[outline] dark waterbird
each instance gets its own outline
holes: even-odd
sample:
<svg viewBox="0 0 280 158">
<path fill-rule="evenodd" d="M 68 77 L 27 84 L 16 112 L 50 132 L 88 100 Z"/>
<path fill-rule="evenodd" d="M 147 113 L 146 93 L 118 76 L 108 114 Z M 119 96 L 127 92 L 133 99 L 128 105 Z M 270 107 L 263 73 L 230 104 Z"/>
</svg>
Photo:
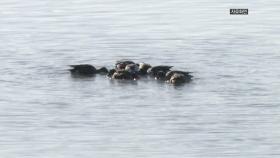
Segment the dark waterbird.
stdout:
<svg viewBox="0 0 280 158">
<path fill-rule="evenodd" d="M 166 73 L 165 80 L 170 83 L 176 85 L 178 85 L 189 82 L 191 81 L 193 76 L 189 74 L 192 72 L 178 71 L 170 71 Z"/>
<path fill-rule="evenodd" d="M 112 78 L 113 75 L 116 71 L 116 69 L 110 69 L 107 75 L 107 77 Z"/>
<path fill-rule="evenodd" d="M 150 76 L 155 78 L 157 80 L 165 80 L 166 73 L 173 67 L 171 66 L 167 66 L 162 65 L 158 66 L 155 66 L 148 69 L 147 72 Z"/>
<path fill-rule="evenodd" d="M 139 75 L 147 75 L 148 74 L 147 70 L 148 72 L 148 69 L 152 67 L 150 64 L 143 63 L 139 63 Z"/>
<path fill-rule="evenodd" d="M 125 71 L 127 71 L 133 74 L 138 74 L 139 72 L 139 65 L 137 64 L 128 64 L 127 66 L 126 64 Z"/>
<path fill-rule="evenodd" d="M 191 78 L 187 77 L 183 74 L 178 73 L 174 73 L 171 77 L 169 81 L 169 83 L 173 84 L 174 85 L 180 85 L 191 81 Z"/>
<path fill-rule="evenodd" d="M 167 72 L 165 78 L 165 80 L 169 81 L 174 74 L 182 74 L 183 75 L 190 80 L 191 80 L 191 79 L 193 76 L 189 74 L 193 72 L 180 71 L 174 70 L 171 71 Z"/>
<path fill-rule="evenodd" d="M 137 74 L 129 72 L 130 71 L 122 70 L 113 70 L 109 73 L 113 74 L 111 76 L 112 79 L 125 80 L 137 80 L 139 78 Z"/>
<path fill-rule="evenodd" d="M 78 65 L 70 65 L 70 67 L 72 67 L 69 71 L 72 73 L 70 74 L 76 75 L 87 76 L 91 76 L 97 74 L 107 74 L 108 72 L 107 68 L 103 67 L 102 67 L 98 69 L 97 69 L 93 66 L 89 64 L 82 64 Z"/>
<path fill-rule="evenodd" d="M 126 66 L 130 64 L 136 64 L 132 61 L 128 60 L 120 60 L 116 62 L 115 66 L 116 70 L 121 70 L 125 69 Z"/>
<path fill-rule="evenodd" d="M 156 66 L 152 67 L 147 70 L 147 73 L 153 76 L 155 76 L 159 73 L 158 72 L 168 73 L 166 72 L 170 71 L 170 69 L 174 66 L 169 66 L 159 65 L 161 66 Z"/>
<path fill-rule="evenodd" d="M 158 71 L 156 72 L 155 73 L 154 78 L 157 80 L 165 81 L 166 73 L 165 71 Z"/>
</svg>

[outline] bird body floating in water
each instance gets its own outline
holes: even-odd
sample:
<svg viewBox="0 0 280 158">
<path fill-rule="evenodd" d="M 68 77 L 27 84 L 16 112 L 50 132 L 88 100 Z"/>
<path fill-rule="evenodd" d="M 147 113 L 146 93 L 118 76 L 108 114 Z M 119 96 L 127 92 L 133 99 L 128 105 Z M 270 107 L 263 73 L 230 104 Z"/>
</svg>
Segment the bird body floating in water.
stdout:
<svg viewBox="0 0 280 158">
<path fill-rule="evenodd" d="M 132 61 L 128 60 L 120 60 L 116 62 L 115 67 L 116 69 L 120 70 L 125 69 L 126 66 L 130 64 L 136 64 Z"/>
<path fill-rule="evenodd" d="M 148 74 L 147 70 L 148 72 L 148 69 L 152 67 L 150 64 L 143 63 L 139 63 L 139 75 L 147 75 Z"/>
<path fill-rule="evenodd" d="M 73 75 L 90 76 L 97 74 L 107 74 L 108 72 L 107 68 L 103 67 L 102 67 L 99 69 L 97 69 L 93 66 L 89 64 L 82 64 L 80 65 L 70 65 L 71 68 L 70 71 Z"/>
<path fill-rule="evenodd" d="M 173 84 L 177 85 L 189 82 L 191 81 L 193 76 L 189 74 L 192 72 L 178 71 L 170 71 L 166 73 L 165 80 L 170 83 Z"/>
<path fill-rule="evenodd" d="M 170 71 L 170 69 L 174 66 L 170 66 L 158 65 L 160 66 L 155 66 L 148 69 L 147 72 L 148 74 L 152 76 L 156 76 L 158 73 L 159 72 L 168 73 L 166 72 Z"/>
<path fill-rule="evenodd" d="M 186 79 L 192 80 L 190 79 L 194 76 L 190 75 L 191 72 L 180 71 L 174 70 L 172 70 L 166 73 L 165 81 L 166 80 L 170 80 L 173 75 L 176 74 L 181 74 L 186 77 Z"/>
</svg>

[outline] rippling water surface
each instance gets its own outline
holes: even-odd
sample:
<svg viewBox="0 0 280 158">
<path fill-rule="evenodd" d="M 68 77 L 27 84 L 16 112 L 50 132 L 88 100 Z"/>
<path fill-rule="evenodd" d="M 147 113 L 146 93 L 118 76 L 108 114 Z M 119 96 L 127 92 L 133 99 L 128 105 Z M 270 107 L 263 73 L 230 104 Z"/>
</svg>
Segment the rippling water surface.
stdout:
<svg viewBox="0 0 280 158">
<path fill-rule="evenodd" d="M 279 10 L 280 2 L 275 0 L 265 1 L 229 1 L 179 0 L 170 1 L 152 0 L 133 1 L 125 0 L 63 0 L 59 1 L 51 0 L 40 1 L 34 0 L 1 0 L 0 5 L 0 117 L 0 156 L 7 158 L 29 157 L 44 158 L 74 158 L 79 157 L 94 158 L 184 158 L 188 157 L 201 158 L 233 157 L 256 158 L 278 158 L 280 154 L 280 63 L 280 31 Z M 115 61 L 124 58 L 155 65 L 162 64 L 172 65 L 181 70 L 193 71 L 195 79 L 192 83 L 179 87 L 144 79 L 137 82 L 119 82 L 111 81 L 102 76 L 90 78 L 72 78 L 67 70 L 70 64 L 88 63 L 98 66 L 112 66 Z M 249 8 L 249 16 L 229 16 L 229 8 Z"/>
</svg>

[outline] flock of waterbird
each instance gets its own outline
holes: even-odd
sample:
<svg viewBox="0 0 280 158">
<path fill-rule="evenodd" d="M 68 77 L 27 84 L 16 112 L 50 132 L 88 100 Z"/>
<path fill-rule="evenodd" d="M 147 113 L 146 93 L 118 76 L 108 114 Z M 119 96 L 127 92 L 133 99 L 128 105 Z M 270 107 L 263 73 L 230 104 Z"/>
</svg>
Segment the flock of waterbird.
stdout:
<svg viewBox="0 0 280 158">
<path fill-rule="evenodd" d="M 122 80 L 137 80 L 142 78 L 140 77 L 146 77 L 148 76 L 157 80 L 165 81 L 165 82 L 176 85 L 180 85 L 191 81 L 193 77 L 191 74 L 191 72 L 175 70 L 172 70 L 173 66 L 160 65 L 156 66 L 151 66 L 150 64 L 144 63 L 136 63 L 132 61 L 128 60 L 120 60 L 115 63 L 114 68 L 109 70 L 105 67 L 102 67 L 98 69 L 92 65 L 88 64 L 72 65 L 70 65 L 71 69 L 69 69 L 72 75 L 76 76 L 80 76 L 91 77 L 97 74 L 106 75 L 109 79 Z"/>
</svg>

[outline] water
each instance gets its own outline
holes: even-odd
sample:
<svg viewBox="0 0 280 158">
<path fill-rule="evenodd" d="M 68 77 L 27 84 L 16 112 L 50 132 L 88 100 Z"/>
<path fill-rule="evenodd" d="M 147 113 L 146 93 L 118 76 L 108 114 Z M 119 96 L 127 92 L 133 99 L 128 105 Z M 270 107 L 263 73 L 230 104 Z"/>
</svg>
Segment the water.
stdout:
<svg viewBox="0 0 280 158">
<path fill-rule="evenodd" d="M 193 1 L 178 0 L 170 1 L 150 0 L 136 1 L 114 0 L 85 0 L 37 1 L 1 0 L 0 5 L 0 58 L 1 62 L 0 73 L 0 156 L 7 158 L 27 157 L 46 158 L 72 158 L 81 157 L 112 158 L 184 158 L 188 157 L 199 158 L 237 157 L 252 158 L 278 158 L 280 154 L 280 98 L 280 63 L 279 1 L 214 1 Z M 102 76 L 84 79 L 72 78 L 67 70 L 70 64 L 88 63 L 97 66 L 112 66 L 115 61 L 124 58 L 139 62 L 143 61 L 154 65 L 163 64 L 172 65 L 181 70 L 194 71 L 195 81 L 180 88 L 144 79 L 137 82 L 128 83 L 111 81 Z M 249 16 L 229 16 L 229 8 L 249 8 Z"/>
</svg>

